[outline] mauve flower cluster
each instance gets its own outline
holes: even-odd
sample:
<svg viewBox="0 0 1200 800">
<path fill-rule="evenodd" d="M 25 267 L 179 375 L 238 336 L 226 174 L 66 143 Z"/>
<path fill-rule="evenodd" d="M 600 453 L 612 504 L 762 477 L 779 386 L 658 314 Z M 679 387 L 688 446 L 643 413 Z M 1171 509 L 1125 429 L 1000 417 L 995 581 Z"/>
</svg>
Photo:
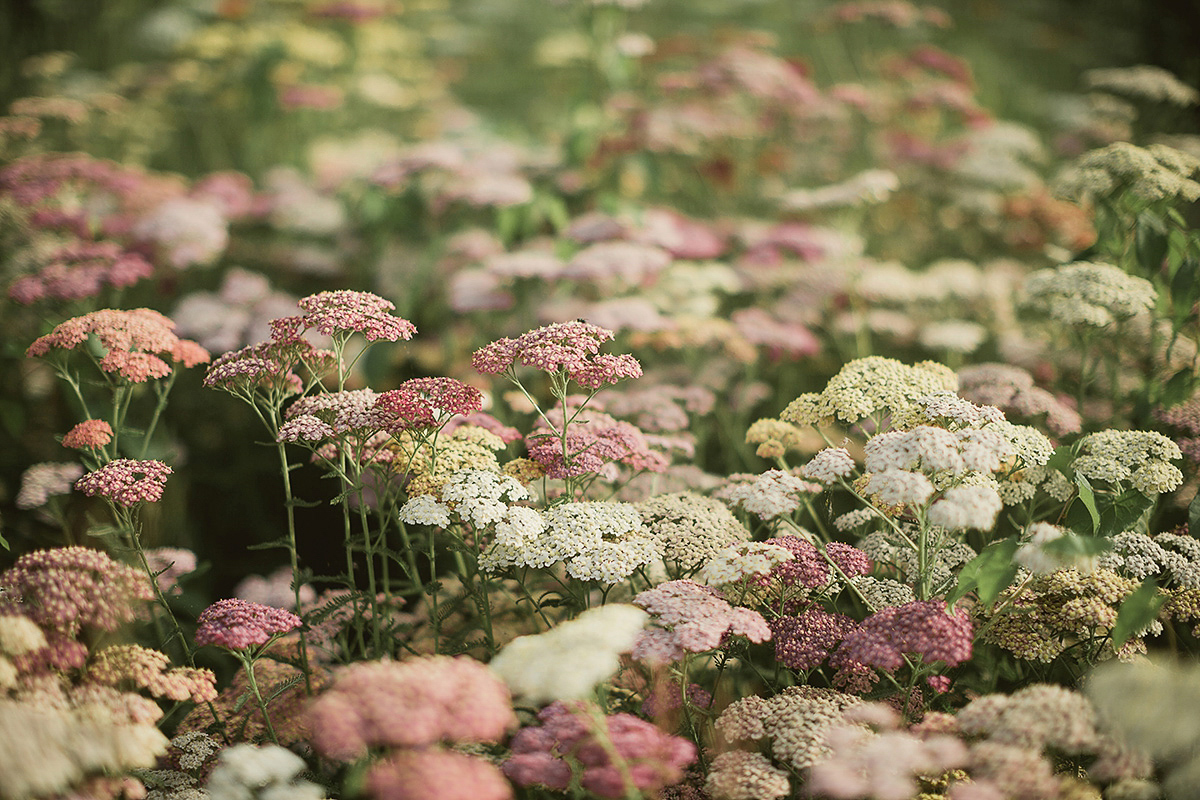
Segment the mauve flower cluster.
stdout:
<svg viewBox="0 0 1200 800">
<path fill-rule="evenodd" d="M 102 448 L 112 440 L 113 430 L 108 421 L 96 419 L 89 419 L 74 426 L 63 438 L 62 442 L 63 446 L 72 449 L 88 450 Z"/>
<path fill-rule="evenodd" d="M 417 332 L 415 326 L 407 320 L 389 314 L 396 308 L 393 303 L 372 293 L 346 290 L 337 290 L 317 293 L 301 299 L 298 306 L 305 312 L 299 321 L 302 329 L 313 329 L 326 336 L 334 335 L 335 331 L 360 333 L 369 341 L 385 340 L 389 341 L 408 340 Z"/>
<path fill-rule="evenodd" d="M 633 648 L 633 659 L 653 663 L 669 663 L 679 661 L 688 653 L 700 653 L 718 648 L 728 635 L 741 635 L 758 644 L 771 638 L 771 631 L 765 619 L 753 609 L 732 606 L 713 588 L 686 579 L 667 582 L 638 594 L 633 602 L 651 613 L 657 626 L 642 632 Z"/>
<path fill-rule="evenodd" d="M 530 458 L 542 465 L 547 477 L 559 479 L 594 474 L 613 482 L 617 477 L 615 463 L 622 463 L 636 470 L 664 472 L 668 465 L 667 456 L 652 449 L 645 435 L 630 423 L 613 419 L 599 412 L 590 412 L 588 416 L 575 419 L 564 438 L 540 424 L 525 437 Z"/>
<path fill-rule="evenodd" d="M 116 289 L 126 288 L 151 275 L 153 266 L 140 254 L 124 250 L 121 245 L 111 241 L 94 242 L 79 240 L 45 246 L 34 245 L 30 252 L 19 257 L 22 261 L 33 262 L 38 272 L 20 277 L 10 285 L 8 293 L 10 298 L 26 306 L 44 300 L 74 301 L 97 296 L 106 285 Z"/>
<path fill-rule="evenodd" d="M 840 670 L 838 679 L 850 683 L 857 682 L 863 667 L 871 667 L 892 673 L 905 665 L 905 655 L 916 655 L 925 663 L 942 662 L 950 668 L 970 659 L 973 643 L 973 628 L 970 616 L 965 610 L 948 611 L 943 601 L 929 600 L 880 609 L 847 634 L 830 660 L 830 665 Z"/>
<path fill-rule="evenodd" d="M 335 356 L 331 351 L 318 349 L 300 336 L 297 330 L 286 326 L 271 340 L 228 352 L 215 359 L 208 369 L 203 383 L 206 387 L 223 389 L 236 393 L 257 390 L 282 392 L 286 394 L 299 393 L 303 388 L 303 381 L 293 370 L 302 365 L 311 375 L 320 375 L 332 370 Z"/>
<path fill-rule="evenodd" d="M 171 320 L 158 312 L 143 308 L 130 310 L 103 309 L 70 319 L 56 326 L 52 332 L 36 339 L 26 351 L 27 357 L 45 356 L 52 349 L 73 350 L 94 335 L 107 351 L 98 363 L 101 370 L 107 373 L 114 373 L 131 382 L 143 382 L 152 378 L 162 378 L 170 374 L 172 367 L 156 354 L 163 354 L 188 368 L 211 360 L 208 352 L 195 342 L 177 337 Z"/>
<path fill-rule="evenodd" d="M 32 509 L 44 506 L 52 496 L 69 494 L 76 480 L 83 475 L 84 470 L 81 465 L 67 462 L 48 462 L 31 466 L 23 473 L 20 489 L 15 500 L 16 507 L 20 509 Z"/>
<path fill-rule="evenodd" d="M 811 543 L 799 537 L 789 535 L 767 539 L 765 543 L 781 547 L 792 553 L 793 558 L 775 566 L 770 575 L 756 580 L 760 585 L 767 586 L 775 579 L 786 586 L 819 589 L 828 585 L 833 578 L 833 573 L 825 557 L 839 568 L 846 578 L 869 574 L 872 564 L 866 553 L 850 545 L 839 542 L 830 542 L 824 546 L 825 556 Z"/>
<path fill-rule="evenodd" d="M 144 550 L 144 553 L 149 570 L 154 574 L 156 583 L 162 593 L 177 595 L 182 594 L 183 588 L 178 584 L 181 577 L 196 570 L 197 566 L 197 559 L 194 552 L 185 548 L 161 547 Z"/>
<path fill-rule="evenodd" d="M 174 470 L 157 460 L 116 459 L 76 480 L 75 488 L 89 496 L 99 495 L 120 506 L 128 507 L 144 502 L 156 502 L 161 499 L 167 478 Z"/>
<path fill-rule="evenodd" d="M 614 384 L 622 379 L 640 377 L 642 373 L 640 364 L 633 356 L 626 354 L 617 356 L 598 353 L 601 345 L 615 337 L 612 331 L 585 322 L 573 321 L 545 326 L 528 332 L 515 339 L 502 338 L 476 351 L 472 358 L 472 364 L 482 374 L 496 374 L 510 370 L 516 362 L 552 373 L 565 372 L 567 377 L 586 389 L 595 390 L 607 384 Z"/>
<path fill-rule="evenodd" d="M 811 608 L 795 616 L 781 615 L 770 620 L 776 660 L 790 669 L 803 670 L 815 669 L 825 662 L 841 643 L 859 625 L 852 618 L 840 613 L 831 613 L 819 608 Z"/>
<path fill-rule="evenodd" d="M 510 744 L 512 754 L 502 765 L 505 774 L 520 787 L 539 785 L 555 790 L 566 790 L 572 783 L 574 761 L 581 770 L 579 781 L 584 789 L 604 798 L 621 798 L 634 791 L 652 794 L 681 780 L 686 767 L 696 759 L 696 746 L 687 740 L 664 733 L 652 724 L 627 713 L 619 713 L 596 720 L 585 705 L 556 702 L 537 714 L 542 726 L 521 728 Z M 625 769 L 613 762 L 613 754 L 624 762 Z M 601 724 L 605 725 L 603 732 L 595 729 Z M 608 738 L 604 745 L 600 737 Z M 627 784 L 625 773 L 632 782 Z"/>
<path fill-rule="evenodd" d="M 198 626 L 194 637 L 197 645 L 202 646 L 210 644 L 232 650 L 241 650 L 265 644 L 277 635 L 284 634 L 301 626 L 301 619 L 289 611 L 233 598 L 217 601 L 205 609 L 197 619 Z"/>
<path fill-rule="evenodd" d="M 145 574 L 138 570 L 118 563 L 101 551 L 83 547 L 74 546 L 33 552 L 20 557 L 11 568 L 0 575 L 0 614 L 16 614 L 28 617 L 42 627 L 50 647 L 21 657 L 30 661 L 17 663 L 32 669 L 42 664 L 63 669 L 80 667 L 87 656 L 87 647 L 76 639 L 84 631 L 115 631 L 122 625 L 142 616 L 143 603 L 154 599 L 154 592 Z"/>
<path fill-rule="evenodd" d="M 1009 415 L 1015 415 L 1020 418 L 1031 418 L 1045 416 L 1045 424 L 1055 434 L 1059 436 L 1080 432 L 1082 423 L 1079 413 L 1067 403 L 1046 390 L 1036 386 L 1032 375 L 1017 366 L 1000 363 L 986 363 L 965 367 L 958 372 L 961 396 L 975 403 L 991 405 L 999 408 Z"/>
<path fill-rule="evenodd" d="M 358 662 L 338 669 L 329 688 L 314 701 L 308 713 L 315 748 L 324 756 L 349 763 L 367 754 L 370 747 L 415 748 L 434 746 L 441 742 L 497 742 L 516 721 L 507 688 L 500 679 L 479 662 L 467 657 L 430 656 L 401 662 L 387 661 Z"/>
<path fill-rule="evenodd" d="M 376 398 L 373 408 L 395 415 L 401 420 L 401 426 L 408 428 L 433 428 L 444 422 L 449 416 L 470 414 L 482 410 L 482 393 L 474 387 L 452 378 L 444 377 L 428 377 L 407 380 L 394 390 L 385 391 Z"/>
</svg>

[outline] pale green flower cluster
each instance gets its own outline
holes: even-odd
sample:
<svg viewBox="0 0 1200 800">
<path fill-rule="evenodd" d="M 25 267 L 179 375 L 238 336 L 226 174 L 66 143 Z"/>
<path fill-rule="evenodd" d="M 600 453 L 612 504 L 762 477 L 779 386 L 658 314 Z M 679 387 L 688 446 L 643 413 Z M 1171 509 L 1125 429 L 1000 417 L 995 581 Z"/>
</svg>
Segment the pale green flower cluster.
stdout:
<svg viewBox="0 0 1200 800">
<path fill-rule="evenodd" d="M 780 418 L 797 425 L 817 425 L 835 419 L 852 424 L 869 416 L 879 416 L 886 412 L 906 409 L 920 398 L 939 391 L 957 389 L 957 377 L 951 369 L 935 362 L 921 362 L 911 366 L 890 358 L 871 356 L 849 362 L 832 378 L 821 393 L 803 393 L 785 409 Z"/>
<path fill-rule="evenodd" d="M 1200 184 L 1191 177 L 1200 170 L 1200 159 L 1162 144 L 1154 144 L 1141 148 L 1127 142 L 1116 142 L 1103 148 L 1088 152 L 1066 167 L 1056 176 L 1053 186 L 1055 193 L 1069 200 L 1084 201 L 1111 196 L 1126 191 L 1146 201 L 1179 200 L 1192 203 L 1200 198 Z"/>
<path fill-rule="evenodd" d="M 1200 92 L 1179 80 L 1174 74 L 1162 68 L 1150 65 L 1137 65 L 1132 67 L 1093 69 L 1084 73 L 1084 82 L 1090 89 L 1099 89 L 1130 97 L 1182 106 L 1194 105 L 1200 101 Z"/>
<path fill-rule="evenodd" d="M 1079 262 L 1072 264 L 1039 270 L 1031 274 L 1025 284 L 1022 305 L 1028 310 L 1067 325 L 1080 326 L 1105 327 L 1119 320 L 1128 319 L 1143 310 L 1153 308 L 1158 295 L 1149 281 L 1126 273 L 1117 267 L 1100 263 Z"/>
<path fill-rule="evenodd" d="M 1107 430 L 1089 434 L 1080 441 L 1080 454 L 1073 463 L 1074 469 L 1089 479 L 1114 483 L 1128 482 L 1135 488 L 1147 495 L 1175 490 L 1183 481 L 1182 472 L 1170 462 L 1183 457 L 1176 443 L 1162 434 L 1151 431 L 1127 431 Z"/>
</svg>

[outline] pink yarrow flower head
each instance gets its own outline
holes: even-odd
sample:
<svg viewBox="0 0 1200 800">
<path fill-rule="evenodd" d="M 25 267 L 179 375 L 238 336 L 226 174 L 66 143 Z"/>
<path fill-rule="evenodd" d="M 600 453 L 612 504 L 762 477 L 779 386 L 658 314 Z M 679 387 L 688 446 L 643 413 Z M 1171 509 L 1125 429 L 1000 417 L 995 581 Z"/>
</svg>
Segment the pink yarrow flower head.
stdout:
<svg viewBox="0 0 1200 800">
<path fill-rule="evenodd" d="M 364 779 L 365 792 L 375 800 L 510 800 L 513 796 L 512 786 L 499 769 L 485 758 L 439 747 L 401 750 L 372 764 Z"/>
<path fill-rule="evenodd" d="M 742 635 L 759 644 L 772 638 L 767 621 L 755 610 L 733 606 L 723 599 L 715 589 L 685 579 L 668 582 L 640 593 L 634 599 L 633 603 L 651 613 L 657 626 L 643 631 L 635 642 L 632 653 L 633 659 L 650 663 L 669 663 L 681 660 L 686 652 L 697 653 L 713 650 L 721 645 L 727 634 Z"/>
<path fill-rule="evenodd" d="M 516 339 L 502 338 L 476 351 L 472 359 L 473 366 L 482 374 L 498 374 L 508 370 L 518 363 L 552 373 L 564 371 L 570 379 L 587 389 L 597 389 L 605 385 L 614 384 L 625 378 L 636 378 L 642 375 L 641 365 L 633 356 L 626 354 L 616 356 L 598 353 L 601 345 L 614 338 L 614 332 L 581 320 L 548 325 L 523 334 Z"/>
<path fill-rule="evenodd" d="M 696 746 L 687 740 L 665 733 L 651 723 L 627 713 L 614 714 L 603 718 L 609 746 L 602 744 L 595 731 L 598 724 L 582 704 L 557 701 L 537 714 L 542 726 L 522 728 L 511 741 L 512 755 L 501 765 L 504 772 L 517 786 L 541 785 L 554 790 L 566 790 L 570 784 L 573 772 L 568 756 L 582 767 L 581 784 L 584 789 L 604 798 L 621 798 L 636 790 L 653 797 L 663 788 L 680 782 L 686 767 L 696 760 Z M 624 769 L 614 762 L 613 755 L 625 762 Z M 633 785 L 628 785 L 626 775 Z"/>
<path fill-rule="evenodd" d="M 455 379 L 446 377 L 412 378 L 396 389 L 384 392 L 376 399 L 374 408 L 396 415 L 400 421 L 399 429 L 436 427 L 445 422 L 450 416 L 471 414 L 482 410 L 482 394 L 478 389 Z"/>
<path fill-rule="evenodd" d="M 63 446 L 73 449 L 88 450 L 102 448 L 110 442 L 114 432 L 106 420 L 90 419 L 75 425 L 64 437 L 62 441 Z"/>
<path fill-rule="evenodd" d="M 967 661 L 972 654 L 973 628 L 969 614 L 964 610 L 948 611 L 944 602 L 937 600 L 911 602 L 901 606 L 884 608 L 864 620 L 858 628 L 849 632 L 831 659 L 831 665 L 847 671 L 864 665 L 892 672 L 904 665 L 904 654 L 918 655 L 925 663 L 942 662 L 951 667 Z"/>
<path fill-rule="evenodd" d="M 265 391 L 281 391 L 287 394 L 298 393 L 303 390 L 303 380 L 293 371 L 299 367 L 314 375 L 324 374 L 333 368 L 335 356 L 331 351 L 318 349 L 297 334 L 293 337 L 254 344 L 219 356 L 208 369 L 204 382 L 205 387 L 223 389 L 233 392 L 256 390 Z"/>
<path fill-rule="evenodd" d="M 161 499 L 167 478 L 173 471 L 167 465 L 155 460 L 116 459 L 85 475 L 75 483 L 75 488 L 90 496 L 100 495 L 121 506 L 127 507 L 144 502 L 156 502 Z"/>
<path fill-rule="evenodd" d="M 286 633 L 301 626 L 302 622 L 298 616 L 285 610 L 237 599 L 223 599 L 209 606 L 198 617 L 198 627 L 195 634 L 195 641 L 198 646 L 211 644 L 231 650 L 242 650 L 265 644 L 275 636 Z"/>
<path fill-rule="evenodd" d="M 481 663 L 468 657 L 431 656 L 400 662 L 386 660 L 354 663 L 336 671 L 333 685 L 312 703 L 308 713 L 313 745 L 319 753 L 335 760 L 350 762 L 366 754 L 370 748 L 423 748 L 443 742 L 498 742 L 516 722 L 508 688 L 498 676 Z"/>
<path fill-rule="evenodd" d="M 395 308 L 393 303 L 372 293 L 346 290 L 337 290 L 317 293 L 301 299 L 298 304 L 306 313 L 300 318 L 304 329 L 315 329 L 323 335 L 331 336 L 336 332 L 359 332 L 370 341 L 385 340 L 389 341 L 408 340 L 416 333 L 416 326 L 407 320 L 390 314 Z"/>
<path fill-rule="evenodd" d="M 73 350 L 94 336 L 107 352 L 99 360 L 99 368 L 106 373 L 115 374 L 128 381 L 138 383 L 154 378 L 163 378 L 170 374 L 172 367 L 162 356 L 189 367 L 209 361 L 211 356 L 197 343 L 175 336 L 175 323 L 159 312 L 144 308 L 129 310 L 105 309 L 70 319 L 58 325 L 51 333 L 40 337 L 31 344 L 26 353 L 27 357 L 45 356 L 53 349 Z"/>
</svg>

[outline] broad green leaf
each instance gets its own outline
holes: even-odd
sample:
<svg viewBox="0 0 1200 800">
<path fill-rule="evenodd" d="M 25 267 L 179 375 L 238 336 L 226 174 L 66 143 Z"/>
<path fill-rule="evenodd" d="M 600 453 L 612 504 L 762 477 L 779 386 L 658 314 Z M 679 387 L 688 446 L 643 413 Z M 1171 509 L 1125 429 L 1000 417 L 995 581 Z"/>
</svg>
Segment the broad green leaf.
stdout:
<svg viewBox="0 0 1200 800">
<path fill-rule="evenodd" d="M 1010 583 L 1019 571 L 1012 559 L 1019 545 L 1015 537 L 995 542 L 989 545 L 977 556 L 966 564 L 960 572 L 957 585 L 948 595 L 947 602 L 951 605 L 971 591 L 977 591 L 980 601 L 989 606 Z"/>
<path fill-rule="evenodd" d="M 1189 505 L 1188 514 L 1188 526 L 1189 534 L 1194 538 L 1200 538 L 1200 492 L 1193 499 Z"/>
<path fill-rule="evenodd" d="M 1112 499 L 1106 497 L 1101 499 L 1101 519 L 1097 535 L 1103 537 L 1110 537 L 1132 529 L 1145 512 L 1153 506 L 1155 500 L 1135 489 L 1130 489 Z"/>
<path fill-rule="evenodd" d="M 1092 522 L 1092 533 L 1097 532 L 1100 526 L 1100 514 L 1096 504 L 1095 494 L 1088 479 L 1078 471 L 1075 475 L 1075 482 L 1079 491 L 1079 499 L 1082 503 L 1088 512 Z"/>
<path fill-rule="evenodd" d="M 1166 229 L 1161 220 L 1148 212 L 1144 212 L 1139 216 L 1136 232 L 1136 250 L 1139 264 L 1147 275 L 1157 275 L 1160 271 L 1168 250 L 1168 239 Z"/>
<path fill-rule="evenodd" d="M 1147 578 L 1121 605 L 1111 633 L 1114 648 L 1119 648 L 1138 632 L 1144 629 L 1156 619 L 1159 610 L 1167 598 L 1159 592 L 1157 584 L 1153 578 Z"/>
<path fill-rule="evenodd" d="M 1065 561 L 1072 562 L 1082 558 L 1089 558 L 1112 550 L 1113 544 L 1111 539 L 1098 536 L 1084 536 L 1068 531 L 1064 535 L 1045 544 L 1042 548 L 1045 552 L 1060 557 Z"/>
</svg>

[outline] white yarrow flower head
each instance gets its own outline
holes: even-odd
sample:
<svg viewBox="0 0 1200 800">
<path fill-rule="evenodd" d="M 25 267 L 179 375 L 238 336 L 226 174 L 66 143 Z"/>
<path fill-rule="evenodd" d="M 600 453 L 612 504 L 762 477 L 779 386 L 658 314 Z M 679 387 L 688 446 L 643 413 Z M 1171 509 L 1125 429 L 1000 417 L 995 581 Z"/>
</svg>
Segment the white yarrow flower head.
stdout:
<svg viewBox="0 0 1200 800">
<path fill-rule="evenodd" d="M 924 504 L 934 492 L 934 487 L 928 477 L 921 473 L 897 469 L 888 469 L 872 474 L 866 486 L 866 493 L 876 496 L 881 503 L 888 506 L 915 505 L 919 506 Z"/>
<path fill-rule="evenodd" d="M 996 489 L 986 485 L 970 485 L 949 488 L 930 507 L 928 517 L 931 524 L 951 530 L 974 529 L 987 531 L 994 527 L 997 516 L 1004 505 Z"/>
<path fill-rule="evenodd" d="M 1063 538 L 1066 534 L 1065 530 L 1057 525 L 1041 522 L 1034 522 L 1028 529 L 1023 537 L 1023 542 L 1014 555 L 1013 559 L 1016 564 L 1036 575 L 1047 575 L 1062 569 L 1074 568 L 1082 573 L 1089 574 L 1097 567 L 1097 556 L 1073 557 L 1054 552 L 1046 547 L 1050 543 Z"/>
<path fill-rule="evenodd" d="M 793 559 L 795 555 L 785 547 L 763 542 L 747 542 L 728 547 L 719 552 L 702 567 L 697 576 L 699 581 L 708 585 L 717 587 L 740 583 L 748 578 L 766 575 L 777 565 Z"/>
<path fill-rule="evenodd" d="M 406 524 L 428 525 L 445 528 L 451 525 L 450 508 L 439 502 L 431 495 L 419 495 L 404 503 L 399 512 L 399 519 Z"/>
<path fill-rule="evenodd" d="M 509 687 L 515 697 L 540 705 L 559 700 L 581 699 L 590 696 L 597 685 L 607 680 L 618 670 L 620 654 L 631 652 L 635 640 L 650 617 L 646 612 L 632 605 L 609 604 L 583 612 L 575 619 L 561 624 L 544 633 L 516 638 L 502 649 L 488 665 Z"/>
<path fill-rule="evenodd" d="M 531 495 L 523 486 L 510 476 L 487 470 L 469 469 L 455 472 L 443 487 L 441 493 L 442 499 L 466 522 L 479 530 L 502 520 L 510 507 L 505 501 L 514 502 L 528 499 Z"/>
<path fill-rule="evenodd" d="M 305 767 L 303 759 L 285 748 L 274 745 L 257 746 L 243 742 L 222 750 L 206 787 L 209 797 L 213 800 L 269 800 L 286 797 L 295 800 L 323 800 L 325 793 L 321 787 L 310 782 L 295 779 Z"/>
<path fill-rule="evenodd" d="M 856 467 L 855 461 L 846 448 L 831 448 L 823 450 L 816 454 L 801 470 L 801 474 L 805 477 L 826 484 L 832 484 L 851 475 Z"/>
<path fill-rule="evenodd" d="M 716 494 L 734 507 L 739 507 L 765 520 L 791 513 L 799 508 L 806 495 L 819 493 L 824 487 L 778 469 L 773 469 L 754 477 L 751 481 L 725 487 Z"/>
<path fill-rule="evenodd" d="M 1102 328 L 1154 307 L 1157 299 L 1157 292 L 1148 280 L 1130 275 L 1112 264 L 1079 262 L 1035 271 L 1025 280 L 1022 306 L 1030 311 L 1066 325 Z"/>
<path fill-rule="evenodd" d="M 1113 483 L 1127 481 L 1145 495 L 1176 490 L 1183 480 L 1182 472 L 1171 463 L 1183 457 L 1177 444 L 1166 436 L 1152 431 L 1126 431 L 1106 430 L 1090 434 L 1080 441 L 1080 455 L 1073 463 L 1074 469 L 1090 479 Z"/>
</svg>

